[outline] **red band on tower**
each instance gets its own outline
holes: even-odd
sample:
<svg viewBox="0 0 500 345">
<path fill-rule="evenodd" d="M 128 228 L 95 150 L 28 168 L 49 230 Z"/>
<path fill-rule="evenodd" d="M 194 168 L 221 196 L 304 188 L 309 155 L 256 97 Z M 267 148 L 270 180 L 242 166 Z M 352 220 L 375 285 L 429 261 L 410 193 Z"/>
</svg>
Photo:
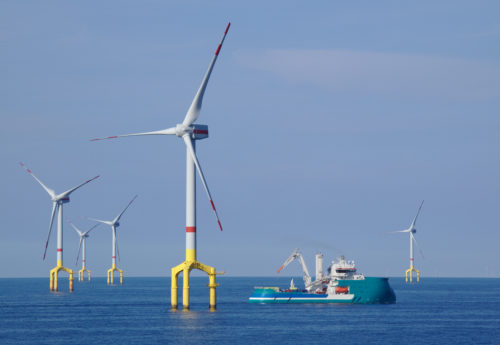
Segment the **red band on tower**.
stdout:
<svg viewBox="0 0 500 345">
<path fill-rule="evenodd" d="M 195 233 L 196 231 L 196 227 L 194 226 L 186 226 L 186 232 L 188 232 Z"/>
<path fill-rule="evenodd" d="M 58 247 L 57 252 L 62 252 L 62 250 L 63 249 L 59 248 Z"/>
</svg>

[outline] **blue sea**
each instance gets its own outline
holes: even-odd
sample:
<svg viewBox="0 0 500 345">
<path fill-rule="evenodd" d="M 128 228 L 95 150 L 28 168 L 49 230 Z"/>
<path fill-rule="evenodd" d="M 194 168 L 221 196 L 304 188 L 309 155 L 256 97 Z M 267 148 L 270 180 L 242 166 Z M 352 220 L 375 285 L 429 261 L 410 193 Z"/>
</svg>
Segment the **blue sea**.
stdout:
<svg viewBox="0 0 500 345">
<path fill-rule="evenodd" d="M 124 285 L 107 286 L 104 278 L 94 278 L 91 282 L 79 283 L 75 281 L 75 292 L 67 292 L 67 279 L 59 280 L 63 292 L 53 293 L 48 292 L 49 278 L 0 279 L 0 344 L 261 344 L 500 344 L 500 279 L 424 278 L 420 284 L 405 284 L 402 278 L 390 278 L 389 282 L 395 291 L 398 301 L 392 305 L 257 305 L 246 302 L 254 286 L 263 285 L 287 287 L 290 278 L 260 277 L 218 277 L 217 311 L 211 312 L 208 308 L 208 277 L 191 277 L 191 310 L 172 311 L 170 307 L 170 278 L 125 278 Z"/>
</svg>

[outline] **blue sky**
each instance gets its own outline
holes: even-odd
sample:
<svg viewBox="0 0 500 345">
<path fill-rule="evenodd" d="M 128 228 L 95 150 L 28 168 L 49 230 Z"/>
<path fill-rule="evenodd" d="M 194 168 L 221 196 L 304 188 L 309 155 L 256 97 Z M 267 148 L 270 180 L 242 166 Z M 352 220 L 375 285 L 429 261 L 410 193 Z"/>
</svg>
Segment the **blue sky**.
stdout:
<svg viewBox="0 0 500 345">
<path fill-rule="evenodd" d="M 228 21 L 233 22 L 205 94 L 202 112 L 197 122 L 209 126 L 210 138 L 197 143 L 197 152 L 225 230 L 220 233 L 204 192 L 198 182 L 198 259 L 232 276 L 271 275 L 297 246 L 301 249 L 312 272 L 315 252 L 322 251 L 326 262 L 343 254 L 354 260 L 365 275 L 401 275 L 408 266 L 408 237 L 387 232 L 407 228 L 424 198 L 416 235 L 425 257 L 416 256 L 416 265 L 424 276 L 500 276 L 500 230 L 497 219 L 500 206 L 500 43 L 499 4 L 495 1 L 327 1 L 309 2 L 289 1 L 240 3 L 229 1 L 148 1 L 66 2 L 4 1 L 0 3 L 0 89 L 2 184 L 0 262 L 0 277 L 46 276 L 55 263 L 55 235 L 50 241 L 47 261 L 41 261 L 51 208 L 49 196 L 17 163 L 22 160 L 46 185 L 60 192 L 100 173 L 100 178 L 74 193 L 63 217 L 86 229 L 93 225 L 83 217 L 113 218 L 135 194 L 140 195 L 122 219 L 118 234 L 121 259 L 119 266 L 130 276 L 166 276 L 185 256 L 185 147 L 176 137 L 141 137 L 91 143 L 90 138 L 168 128 L 182 121 Z M 88 267 L 97 275 L 104 275 L 111 261 L 111 231 L 103 225 L 93 231 L 87 243 Z M 64 264 L 74 268 L 79 236 L 67 225 L 64 231 Z M 292 264 L 282 274 L 300 274 L 299 264 Z"/>
</svg>

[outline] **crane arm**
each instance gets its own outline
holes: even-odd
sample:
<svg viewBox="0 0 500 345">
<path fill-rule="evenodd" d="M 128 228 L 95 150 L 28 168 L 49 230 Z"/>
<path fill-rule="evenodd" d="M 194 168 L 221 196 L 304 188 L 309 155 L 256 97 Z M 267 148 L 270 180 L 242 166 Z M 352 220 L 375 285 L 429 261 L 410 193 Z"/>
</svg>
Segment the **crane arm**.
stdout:
<svg viewBox="0 0 500 345">
<path fill-rule="evenodd" d="M 301 263 L 303 271 L 304 271 L 304 277 L 303 277 L 306 289 L 311 285 L 311 278 L 304 260 L 302 255 L 299 253 L 298 252 L 298 257 Z"/>
<path fill-rule="evenodd" d="M 280 273 L 282 269 L 283 269 L 291 262 L 296 258 L 299 253 L 299 249 L 297 247 L 295 250 L 290 256 L 282 265 L 278 270 L 277 273 Z"/>
<path fill-rule="evenodd" d="M 311 278 L 308 270 L 304 260 L 298 248 L 297 248 L 283 264 L 278 270 L 277 273 L 278 273 L 294 260 L 298 258 L 302 266 L 303 271 L 304 273 L 304 277 L 303 277 L 306 289 L 308 289 L 311 285 Z"/>
</svg>

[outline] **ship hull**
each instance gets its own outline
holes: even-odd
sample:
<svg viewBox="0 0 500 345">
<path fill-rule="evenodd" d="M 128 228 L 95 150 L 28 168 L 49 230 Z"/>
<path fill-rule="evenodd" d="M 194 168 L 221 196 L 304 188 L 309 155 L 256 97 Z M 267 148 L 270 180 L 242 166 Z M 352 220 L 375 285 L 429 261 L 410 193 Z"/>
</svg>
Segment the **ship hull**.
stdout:
<svg viewBox="0 0 500 345">
<path fill-rule="evenodd" d="M 321 294 L 298 291 L 282 291 L 277 288 L 268 288 L 264 287 L 255 289 L 249 300 L 250 303 L 343 303 L 366 304 L 386 304 L 395 303 L 396 297 L 388 282 L 388 278 L 366 277 L 365 279 L 359 280 L 338 280 L 338 287 L 348 287 L 348 293 L 336 294 Z"/>
</svg>

